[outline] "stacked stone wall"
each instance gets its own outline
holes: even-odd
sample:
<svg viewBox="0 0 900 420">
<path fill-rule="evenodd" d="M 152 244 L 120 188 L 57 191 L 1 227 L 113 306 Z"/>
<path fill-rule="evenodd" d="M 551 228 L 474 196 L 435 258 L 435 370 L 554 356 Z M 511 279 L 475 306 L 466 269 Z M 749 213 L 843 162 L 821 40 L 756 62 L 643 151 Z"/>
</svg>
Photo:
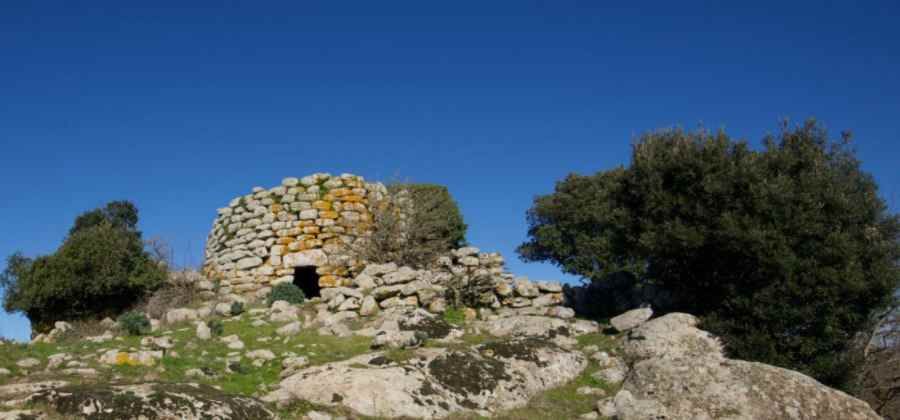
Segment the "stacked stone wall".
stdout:
<svg viewBox="0 0 900 420">
<path fill-rule="evenodd" d="M 395 264 L 368 264 L 348 287 L 336 287 L 322 291 L 322 300 L 327 303 L 330 310 L 337 312 L 357 312 L 363 316 L 371 316 L 382 310 L 403 306 L 420 307 L 436 313 L 445 311 L 449 304 L 447 297 L 449 288 L 465 288 L 471 282 L 488 280 L 488 288 L 480 292 L 474 307 L 493 310 L 512 309 L 563 317 L 575 315 L 570 308 L 563 308 L 564 300 L 561 284 L 554 282 L 534 282 L 524 277 L 518 277 L 504 270 L 504 258 L 498 253 L 483 253 L 473 246 L 456 250 L 438 259 L 436 267 L 429 270 L 418 270 L 408 267 L 399 267 Z"/>
<path fill-rule="evenodd" d="M 219 293 L 231 293 L 264 295 L 273 284 L 293 281 L 294 266 L 315 266 L 319 276 L 319 285 L 323 288 L 351 285 L 351 267 L 356 263 L 344 250 L 371 227 L 370 199 L 387 193 L 385 187 L 379 183 L 368 183 L 361 177 L 349 174 L 334 176 L 322 172 L 300 178 L 285 178 L 280 186 L 267 189 L 255 187 L 250 194 L 235 198 L 226 207 L 220 208 L 207 240 L 203 272 L 207 277 L 219 283 Z"/>
</svg>

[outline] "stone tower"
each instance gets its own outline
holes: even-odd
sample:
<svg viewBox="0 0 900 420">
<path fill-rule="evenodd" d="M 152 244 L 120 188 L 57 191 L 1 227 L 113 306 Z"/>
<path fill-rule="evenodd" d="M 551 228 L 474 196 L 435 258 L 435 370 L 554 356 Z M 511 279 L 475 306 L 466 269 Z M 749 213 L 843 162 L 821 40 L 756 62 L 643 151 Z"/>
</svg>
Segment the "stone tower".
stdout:
<svg viewBox="0 0 900 420">
<path fill-rule="evenodd" d="M 264 296 L 275 283 L 291 282 L 299 286 L 309 297 L 318 296 L 321 288 L 337 287 L 349 285 L 353 261 L 347 252 L 347 246 L 371 229 L 370 199 L 387 194 L 384 185 L 377 183 L 368 183 L 361 177 L 349 174 L 337 176 L 321 173 L 299 178 L 285 178 L 280 186 L 267 189 L 255 187 L 250 194 L 234 198 L 226 207 L 220 208 L 207 240 L 203 270 L 208 278 L 219 281 L 220 292 Z"/>
</svg>

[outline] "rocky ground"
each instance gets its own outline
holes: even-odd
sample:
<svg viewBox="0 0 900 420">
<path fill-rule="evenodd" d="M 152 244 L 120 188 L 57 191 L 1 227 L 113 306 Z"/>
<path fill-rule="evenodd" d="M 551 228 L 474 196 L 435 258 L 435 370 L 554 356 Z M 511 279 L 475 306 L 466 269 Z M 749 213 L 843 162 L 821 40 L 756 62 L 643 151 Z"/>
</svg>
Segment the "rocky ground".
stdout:
<svg viewBox="0 0 900 420">
<path fill-rule="evenodd" d="M 498 311 L 480 320 L 474 311 L 448 311 L 442 317 L 417 308 L 396 307 L 369 318 L 336 315 L 315 301 L 296 306 L 277 301 L 271 308 L 251 305 L 239 316 L 227 316 L 227 310 L 188 308 L 169 311 L 151 334 L 142 337 L 122 335 L 111 322 L 91 336 L 80 336 L 61 323 L 51 338 L 28 344 L 3 343 L 0 352 L 0 418 L 78 418 L 101 419 L 142 418 L 442 418 L 545 418 L 552 415 L 575 417 L 593 410 L 599 397 L 616 391 L 615 385 L 591 375 L 600 369 L 599 354 L 617 347 L 617 336 L 601 334 L 601 326 L 591 321 L 546 317 L 528 309 Z M 217 336 L 204 321 L 221 318 L 223 329 Z"/>
<path fill-rule="evenodd" d="M 584 320 L 550 317 L 533 308 L 478 312 L 451 310 L 437 316 L 417 307 L 393 307 L 369 318 L 333 313 L 316 301 L 296 306 L 277 301 L 270 307 L 250 305 L 245 313 L 231 317 L 225 307 L 187 308 L 170 311 L 150 335 L 139 337 L 121 335 L 111 323 L 107 330 L 85 337 L 63 323 L 50 336 L 32 344 L 2 344 L 0 350 L 0 419 L 46 419 L 69 418 L 106 419 L 202 419 L 337 419 L 420 418 L 575 419 L 879 419 L 866 404 L 796 372 L 724 357 L 717 339 L 696 328 L 697 320 L 688 314 L 671 314 L 653 319 L 651 309 L 635 310 L 612 319 L 609 325 Z M 207 319 L 222 319 L 222 331 L 208 327 Z"/>
</svg>

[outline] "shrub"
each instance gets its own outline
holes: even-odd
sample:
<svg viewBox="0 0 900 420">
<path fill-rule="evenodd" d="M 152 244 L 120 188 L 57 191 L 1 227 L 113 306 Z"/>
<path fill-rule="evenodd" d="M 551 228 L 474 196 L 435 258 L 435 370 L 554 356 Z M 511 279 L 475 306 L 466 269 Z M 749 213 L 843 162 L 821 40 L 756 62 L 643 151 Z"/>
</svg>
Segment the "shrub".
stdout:
<svg viewBox="0 0 900 420">
<path fill-rule="evenodd" d="M 134 204 L 128 201 L 114 201 L 107 204 L 105 207 L 92 210 L 84 213 L 78 216 L 69 232 L 69 236 L 75 235 L 77 232 L 95 227 L 100 225 L 107 224 L 115 228 L 125 231 L 140 234 L 137 230 L 138 216 L 138 211 Z"/>
<path fill-rule="evenodd" d="M 888 211 L 871 176 L 863 171 L 845 139 L 831 142 L 821 126 L 811 121 L 797 128 L 783 127 L 779 137 L 766 137 L 761 150 L 752 150 L 745 142 L 732 140 L 724 133 L 665 131 L 644 135 L 633 148 L 631 165 L 587 176 L 571 175 L 557 184 L 554 194 L 538 197 L 528 214 L 529 240 L 518 248 L 524 260 L 554 262 L 566 271 L 599 282 L 623 272 L 672 295 L 671 309 L 701 315 L 704 328 L 722 337 L 731 356 L 800 370 L 831 386 L 846 387 L 855 358 L 848 356 L 854 335 L 866 330 L 872 313 L 888 303 L 900 277 L 898 269 L 900 221 Z"/>
<path fill-rule="evenodd" d="M 244 307 L 243 303 L 235 301 L 231 304 L 230 311 L 230 315 L 233 316 L 237 316 L 243 313 L 244 311 Z"/>
<path fill-rule="evenodd" d="M 292 283 L 281 283 L 273 287 L 267 299 L 268 305 L 271 305 L 273 302 L 281 300 L 286 301 L 292 304 L 302 304 L 305 300 L 305 296 L 302 290 Z"/>
<path fill-rule="evenodd" d="M 369 235 L 352 247 L 357 258 L 374 263 L 394 262 L 403 265 L 420 268 L 430 266 L 440 255 L 465 244 L 465 233 L 467 228 L 457 204 L 444 186 L 428 184 L 391 184 L 387 189 L 387 195 L 370 198 L 370 209 L 372 213 L 372 228 Z"/>
<path fill-rule="evenodd" d="M 121 315 L 118 319 L 118 324 L 120 328 L 128 334 L 137 336 L 145 334 L 150 331 L 151 325 L 147 317 L 142 313 L 135 311 L 131 311 Z"/>
<path fill-rule="evenodd" d="M 207 321 L 207 326 L 210 330 L 211 334 L 214 336 L 222 336 L 224 332 L 224 324 L 221 320 L 217 319 L 212 319 Z"/>
<path fill-rule="evenodd" d="M 34 330 L 40 332 L 48 330 L 56 320 L 73 320 L 117 315 L 163 284 L 166 274 L 164 269 L 152 261 L 143 248 L 139 232 L 134 229 L 136 209 L 132 216 L 125 204 L 109 205 L 105 211 L 95 210 L 79 217 L 69 236 L 55 253 L 33 259 L 26 258 L 17 253 L 8 258 L 6 271 L 0 280 L 4 289 L 4 308 L 8 311 L 22 311 L 28 317 Z M 108 212 L 113 220 L 104 220 Z"/>
</svg>

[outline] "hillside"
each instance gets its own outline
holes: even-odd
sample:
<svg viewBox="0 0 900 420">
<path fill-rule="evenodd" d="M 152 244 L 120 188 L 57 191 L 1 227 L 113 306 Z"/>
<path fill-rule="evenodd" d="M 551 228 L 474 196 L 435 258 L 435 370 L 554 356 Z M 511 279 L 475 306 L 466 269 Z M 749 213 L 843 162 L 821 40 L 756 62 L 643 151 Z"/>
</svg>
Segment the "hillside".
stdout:
<svg viewBox="0 0 900 420">
<path fill-rule="evenodd" d="M 245 312 L 231 317 L 223 304 L 208 303 L 170 310 L 149 336 L 126 336 L 109 323 L 105 332 L 93 325 L 95 336 L 85 336 L 85 326 L 58 325 L 51 341 L 28 344 L 4 343 L 0 356 L 2 419 L 61 418 L 113 419 L 128 418 L 309 418 L 448 418 L 452 419 L 643 418 L 651 414 L 668 418 L 819 418 L 823 419 L 878 418 L 866 404 L 797 373 L 758 364 L 724 359 L 715 338 L 694 327 L 696 320 L 687 314 L 672 314 L 645 322 L 652 312 L 648 309 L 632 311 L 612 320 L 613 326 L 586 320 L 546 316 L 547 310 L 535 307 L 476 312 L 450 310 L 439 316 L 414 307 L 390 308 L 368 318 L 333 314 L 319 298 L 300 305 L 248 303 Z M 209 319 L 221 319 L 221 333 L 206 328 Z"/>
</svg>

